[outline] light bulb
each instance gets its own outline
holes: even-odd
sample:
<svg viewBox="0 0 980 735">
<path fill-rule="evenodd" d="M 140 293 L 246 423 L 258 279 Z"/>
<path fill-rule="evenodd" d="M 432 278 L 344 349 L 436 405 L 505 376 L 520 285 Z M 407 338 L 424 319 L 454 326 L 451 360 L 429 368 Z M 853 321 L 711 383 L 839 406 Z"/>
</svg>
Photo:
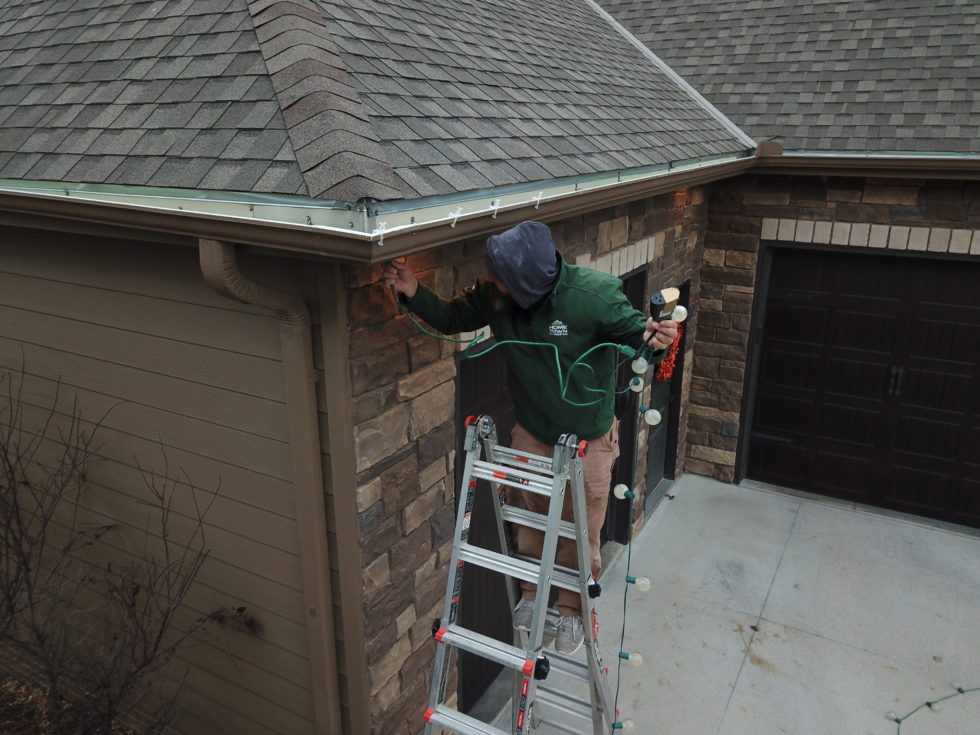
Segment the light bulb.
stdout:
<svg viewBox="0 0 980 735">
<path fill-rule="evenodd" d="M 653 426 L 658 425 L 662 419 L 662 415 L 657 409 L 649 409 L 644 412 L 644 420 L 648 425 Z"/>
<path fill-rule="evenodd" d="M 640 667 L 643 663 L 643 656 L 639 653 L 630 653 L 622 651 L 618 653 L 621 659 L 625 660 L 628 665 L 635 667 Z"/>
<path fill-rule="evenodd" d="M 643 391 L 645 386 L 643 378 L 637 375 L 630 380 L 629 387 L 631 390 L 638 393 Z"/>
<path fill-rule="evenodd" d="M 892 711 L 886 713 L 886 718 L 893 721 L 899 721 L 899 719 L 896 713 Z"/>
<path fill-rule="evenodd" d="M 631 364 L 632 371 L 639 375 L 643 375 L 649 367 L 649 363 L 644 357 L 640 356 L 635 359 Z"/>
<path fill-rule="evenodd" d="M 627 582 L 635 585 L 638 590 L 643 592 L 650 591 L 651 583 L 648 577 L 639 577 L 627 576 L 626 579 Z"/>
<path fill-rule="evenodd" d="M 615 497 L 621 500 L 629 498 L 631 499 L 635 497 L 635 493 L 626 485 L 621 483 L 614 486 L 613 491 Z"/>
<path fill-rule="evenodd" d="M 613 723 L 613 729 L 621 731 L 625 733 L 633 733 L 635 729 L 634 722 L 628 718 L 618 722 Z"/>
<path fill-rule="evenodd" d="M 673 320 L 679 323 L 684 321 L 688 315 L 688 310 L 682 305 L 676 305 L 672 313 Z"/>
</svg>

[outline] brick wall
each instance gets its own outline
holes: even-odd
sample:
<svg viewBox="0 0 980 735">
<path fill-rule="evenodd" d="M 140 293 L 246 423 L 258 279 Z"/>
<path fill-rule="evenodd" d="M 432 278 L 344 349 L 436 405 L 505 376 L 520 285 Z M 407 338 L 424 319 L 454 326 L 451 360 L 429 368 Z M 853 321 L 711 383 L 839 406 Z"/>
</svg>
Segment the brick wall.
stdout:
<svg viewBox="0 0 980 735">
<path fill-rule="evenodd" d="M 748 175 L 714 184 L 710 190 L 701 279 L 699 330 L 690 393 L 687 470 L 728 482 L 734 479 L 751 313 L 755 291 L 758 253 L 762 239 L 796 244 L 902 250 L 942 256 L 980 256 L 980 183 L 920 180 Z"/>
<path fill-rule="evenodd" d="M 349 317 L 359 520 L 360 524 L 368 662 L 375 734 L 405 735 L 422 731 L 421 713 L 427 700 L 434 652 L 430 629 L 432 620 L 441 614 L 454 522 L 454 456 L 455 346 L 423 335 L 406 317 L 399 316 L 390 294 L 376 284 L 381 267 L 350 270 Z M 704 190 L 694 188 L 548 224 L 565 259 L 620 276 L 649 262 L 649 289 L 691 282 L 692 318 L 696 308 L 706 204 Z M 408 260 L 422 282 L 446 296 L 457 293 L 483 273 L 484 238 L 449 245 Z M 693 329 L 686 342 L 689 350 L 695 338 Z M 643 502 L 636 502 L 637 513 L 642 512 Z"/>
</svg>

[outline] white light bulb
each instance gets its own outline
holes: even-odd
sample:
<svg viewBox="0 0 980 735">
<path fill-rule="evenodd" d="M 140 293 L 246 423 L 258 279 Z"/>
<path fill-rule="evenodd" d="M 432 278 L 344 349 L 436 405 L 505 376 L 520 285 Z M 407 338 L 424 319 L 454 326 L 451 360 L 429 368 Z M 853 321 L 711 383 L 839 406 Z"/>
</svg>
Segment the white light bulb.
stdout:
<svg viewBox="0 0 980 735">
<path fill-rule="evenodd" d="M 631 363 L 631 367 L 634 373 L 641 375 L 645 373 L 649 367 L 649 362 L 642 356 L 637 358 Z"/>
<path fill-rule="evenodd" d="M 644 412 L 644 420 L 648 425 L 653 426 L 658 425 L 662 419 L 662 415 L 657 409 L 650 409 Z"/>
<path fill-rule="evenodd" d="M 631 492 L 628 486 L 621 483 L 616 485 L 613 489 L 614 496 L 619 499 L 623 500 L 630 496 Z"/>
<path fill-rule="evenodd" d="M 632 719 L 628 718 L 622 721 L 622 731 L 625 733 L 630 733 L 634 732 L 635 728 L 634 723 Z"/>
<path fill-rule="evenodd" d="M 639 653 L 630 653 L 627 659 L 627 664 L 634 667 L 639 667 L 643 665 L 643 656 Z"/>
<path fill-rule="evenodd" d="M 640 591 L 645 592 L 650 590 L 651 584 L 650 579 L 646 577 L 637 577 L 635 583 L 636 588 Z"/>
<path fill-rule="evenodd" d="M 672 313 L 673 320 L 679 323 L 684 321 L 688 315 L 688 310 L 682 305 L 676 305 Z"/>
<path fill-rule="evenodd" d="M 886 718 L 893 721 L 897 721 L 898 717 L 896 713 L 892 711 L 886 713 Z"/>
<path fill-rule="evenodd" d="M 630 380 L 629 387 L 632 391 L 637 392 L 637 393 L 642 392 L 645 386 L 643 379 L 639 376 L 635 376 Z"/>
</svg>

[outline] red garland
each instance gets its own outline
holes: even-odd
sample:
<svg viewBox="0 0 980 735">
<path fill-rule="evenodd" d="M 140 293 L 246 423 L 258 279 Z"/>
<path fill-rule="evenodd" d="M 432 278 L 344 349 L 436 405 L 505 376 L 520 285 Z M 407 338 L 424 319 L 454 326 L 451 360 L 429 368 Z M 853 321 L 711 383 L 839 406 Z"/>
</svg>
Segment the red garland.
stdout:
<svg viewBox="0 0 980 735">
<path fill-rule="evenodd" d="M 671 379 L 674 370 L 681 340 L 683 333 L 682 327 L 678 324 L 676 338 L 672 343 L 666 356 L 662 361 L 657 364 L 654 374 L 654 380 L 657 382 L 665 382 Z"/>
</svg>

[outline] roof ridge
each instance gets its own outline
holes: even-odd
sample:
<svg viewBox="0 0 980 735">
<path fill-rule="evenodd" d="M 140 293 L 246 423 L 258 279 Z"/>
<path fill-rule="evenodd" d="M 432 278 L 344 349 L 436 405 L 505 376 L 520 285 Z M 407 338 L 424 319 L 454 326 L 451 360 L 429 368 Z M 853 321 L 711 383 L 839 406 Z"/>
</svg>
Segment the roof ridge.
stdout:
<svg viewBox="0 0 980 735">
<path fill-rule="evenodd" d="M 403 184 L 388 161 L 351 77 L 333 41 L 320 9 L 314 0 L 247 0 L 247 5 L 275 95 L 279 102 L 289 139 L 311 196 L 351 202 L 364 198 L 389 199 L 404 197 Z M 343 150 L 348 164 L 340 168 L 328 160 Z"/>
</svg>

